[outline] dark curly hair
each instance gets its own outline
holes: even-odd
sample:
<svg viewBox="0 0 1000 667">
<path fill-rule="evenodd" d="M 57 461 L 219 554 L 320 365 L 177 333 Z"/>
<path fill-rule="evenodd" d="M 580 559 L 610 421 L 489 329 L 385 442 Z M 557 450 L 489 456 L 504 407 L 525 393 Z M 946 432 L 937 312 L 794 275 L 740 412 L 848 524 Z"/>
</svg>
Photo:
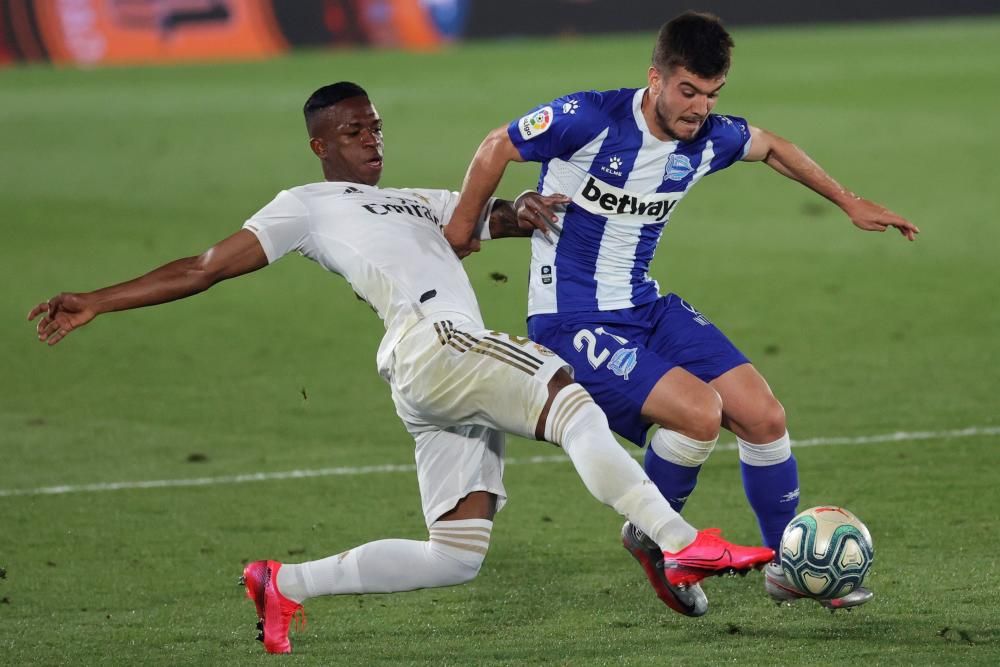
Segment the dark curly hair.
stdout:
<svg viewBox="0 0 1000 667">
<path fill-rule="evenodd" d="M 663 25 L 660 29 L 652 55 L 652 65 L 667 75 L 677 66 L 682 66 L 698 76 L 706 78 L 716 78 L 727 73 L 731 63 L 731 50 L 734 45 L 732 38 L 722 25 L 720 19 L 712 14 L 688 11 L 679 15 Z"/>
</svg>

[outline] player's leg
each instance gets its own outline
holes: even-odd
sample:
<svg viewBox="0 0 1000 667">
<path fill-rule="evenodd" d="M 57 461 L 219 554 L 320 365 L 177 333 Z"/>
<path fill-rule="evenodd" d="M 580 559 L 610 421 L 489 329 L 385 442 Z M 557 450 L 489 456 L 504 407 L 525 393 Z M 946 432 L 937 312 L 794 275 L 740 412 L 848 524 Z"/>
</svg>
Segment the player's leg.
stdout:
<svg viewBox="0 0 1000 667">
<path fill-rule="evenodd" d="M 495 514 L 506 499 L 502 479 L 503 434 L 484 426 L 471 425 L 415 433 L 418 477 L 424 511 L 430 535 L 427 541 L 389 539 L 368 543 L 328 558 L 285 568 L 278 576 L 278 584 L 287 597 L 297 602 L 321 595 L 397 592 L 459 584 L 475 578 L 485 557 Z"/>
<path fill-rule="evenodd" d="M 646 454 L 646 472 L 675 510 L 679 511 L 693 488 L 700 467 L 716 443 L 721 423 L 721 400 L 713 388 L 654 348 L 650 336 L 654 333 L 657 319 L 665 309 L 666 299 L 653 304 L 604 313 L 587 314 L 586 319 L 551 315 L 533 317 L 528 321 L 531 334 L 572 365 L 578 382 L 584 386 L 607 415 L 612 429 L 640 447 L 644 446 L 650 424 L 662 426 L 654 435 Z"/>
<path fill-rule="evenodd" d="M 619 511 L 650 534 L 664 550 L 657 553 L 667 564 L 666 576 L 687 584 L 730 569 L 743 570 L 763 563 L 773 555 L 769 549 L 742 547 L 726 543 L 714 533 L 697 532 L 676 514 L 634 460 L 618 445 L 609 428 L 607 418 L 584 388 L 571 380 L 566 362 L 546 348 L 526 338 L 476 328 L 472 323 L 435 322 L 434 340 L 426 344 L 437 345 L 432 372 L 413 375 L 403 372 L 394 375 L 394 398 L 401 416 L 420 402 L 427 421 L 483 424 L 525 437 L 540 436 L 564 447 L 582 480 L 595 497 Z M 614 357 L 609 351 L 606 355 L 618 373 L 638 383 L 650 380 L 644 366 L 637 369 L 636 347 Z M 396 350 L 404 355 L 408 344 L 401 344 Z M 711 560 L 704 555 L 711 550 Z"/>
<path fill-rule="evenodd" d="M 495 495 L 485 492 L 474 492 L 458 503 L 451 513 L 430 524 L 428 540 L 385 539 L 367 543 L 323 559 L 294 565 L 285 565 L 277 574 L 278 587 L 284 596 L 299 603 L 310 598 L 327 595 L 400 592 L 461 584 L 474 579 L 478 573 L 487 552 L 492 527 L 493 507 L 496 503 Z"/>
<path fill-rule="evenodd" d="M 700 445 L 705 449 L 701 461 L 708 454 L 718 434 L 721 416 L 719 397 L 708 385 L 658 355 L 644 344 L 651 315 L 650 308 L 639 308 L 589 315 L 586 320 L 553 316 L 535 316 L 529 323 L 530 330 L 556 349 L 560 356 L 571 361 L 579 381 L 591 394 L 606 414 L 612 429 L 642 447 L 650 423 L 655 420 L 709 441 L 704 443 L 682 433 L 661 429 L 660 439 L 669 432 L 680 445 Z M 625 523 L 622 532 L 623 545 L 642 566 L 658 595 L 673 608 L 689 615 L 698 615 L 706 609 L 706 604 L 682 606 L 684 594 L 671 585 L 667 578 L 677 575 L 680 569 L 665 572 L 662 565 L 670 559 L 661 556 L 661 548 L 641 529 L 642 521 Z M 664 505 L 662 492 L 653 492 L 658 505 Z M 658 509 L 661 516 L 672 516 L 673 512 Z M 653 477 L 658 469 L 647 469 Z M 688 593 L 701 595 L 700 590 L 692 590 Z M 585 470 L 580 475 L 586 481 Z"/>
<path fill-rule="evenodd" d="M 429 540 L 385 539 L 367 543 L 326 558 L 298 564 L 285 564 L 275 561 L 256 561 L 246 566 L 243 579 L 249 595 L 256 603 L 262 640 L 268 653 L 284 653 L 292 651 L 287 635 L 293 617 L 306 599 L 326 595 L 398 592 L 466 583 L 477 576 L 488 549 L 494 515 L 505 501 L 506 495 L 502 482 L 504 439 L 501 433 L 480 424 L 440 430 L 422 430 L 415 433 L 418 480 L 429 534 Z"/>
<path fill-rule="evenodd" d="M 780 554 L 780 537 L 789 521 L 795 516 L 799 497 L 797 466 L 786 428 L 784 408 L 774 396 L 766 381 L 751 364 L 746 363 L 724 373 L 709 383 L 722 395 L 723 409 L 723 425 L 737 436 L 744 489 L 749 502 L 757 517 L 764 543 Z"/>
<path fill-rule="evenodd" d="M 788 581 L 780 567 L 780 539 L 785 527 L 796 514 L 799 494 L 797 463 L 791 452 L 783 408 L 760 373 L 751 364 L 743 364 L 726 372 L 711 382 L 723 398 L 723 425 L 737 436 L 745 493 L 757 517 L 765 544 L 775 551 L 777 561 L 765 567 L 765 590 L 776 602 L 785 603 L 810 596 L 798 590 Z M 822 605 L 832 610 L 859 606 L 873 599 L 873 593 L 868 588 L 858 587 L 848 595 L 830 600 L 816 600 Z"/>
<path fill-rule="evenodd" d="M 658 597 L 673 610 L 688 616 L 701 616 L 708 612 L 708 600 L 698 583 L 681 589 L 668 580 L 664 571 L 664 549 L 681 550 L 696 539 L 697 531 L 672 510 L 645 476 L 636 462 L 626 454 L 613 438 L 604 415 L 590 400 L 585 390 L 563 370 L 556 374 L 549 382 L 547 400 L 536 425 L 536 438 L 560 444 L 569 456 L 584 484 L 597 499 L 613 507 L 627 518 L 622 530 L 623 545 L 640 564 Z M 579 416 L 566 417 L 572 409 L 584 413 Z"/>
<path fill-rule="evenodd" d="M 735 545 L 724 541 L 716 530 L 697 531 L 673 510 L 635 461 L 618 444 L 611 433 L 606 417 L 582 386 L 573 382 L 566 371 L 560 370 L 549 382 L 549 397 L 538 421 L 535 434 L 562 446 L 569 456 L 582 480 L 595 498 L 612 507 L 628 519 L 622 531 L 623 544 L 640 563 L 661 600 L 680 613 L 697 617 L 707 612 L 707 600 L 697 583 L 704 577 L 727 572 L 745 571 L 762 565 L 774 555 L 770 549 Z"/>
<path fill-rule="evenodd" d="M 447 406 L 448 412 L 436 417 L 467 421 L 482 420 L 498 429 L 523 436 L 546 440 L 562 446 L 569 456 L 586 487 L 600 501 L 611 506 L 631 519 L 665 549 L 679 550 L 693 541 L 697 532 L 674 512 L 651 484 L 638 464 L 622 449 L 611 433 L 606 415 L 596 404 L 588 392 L 570 376 L 566 362 L 551 351 L 529 339 L 495 331 L 468 330 L 457 324 L 446 330 L 445 347 L 452 340 L 465 342 L 464 353 L 441 362 L 454 365 L 453 374 L 463 380 L 451 388 L 436 377 L 435 391 L 448 400 L 434 402 Z M 407 388 L 423 394 L 417 386 Z"/>
<path fill-rule="evenodd" d="M 798 496 L 797 470 L 785 426 L 784 410 L 765 381 L 748 360 L 707 317 L 678 296 L 671 294 L 658 301 L 654 330 L 650 344 L 661 355 L 680 365 L 699 379 L 708 383 L 720 400 L 722 425 L 737 434 L 746 495 L 759 521 L 764 543 L 777 552 L 784 528 L 795 513 Z M 657 468 L 648 462 L 647 467 L 669 498 L 688 495 L 694 487 L 699 467 L 707 458 L 713 443 L 686 441 L 662 430 L 653 437 L 648 458 L 658 455 L 664 462 L 656 461 Z"/>
<path fill-rule="evenodd" d="M 645 471 L 674 509 L 680 512 L 696 486 L 698 473 L 718 442 L 722 411 L 722 400 L 716 390 L 681 367 L 674 367 L 659 380 L 644 402 L 641 413 L 643 418 L 660 426 L 651 439 L 644 458 Z"/>
<path fill-rule="evenodd" d="M 681 367 L 703 383 L 709 383 L 734 368 L 748 363 L 746 358 L 707 317 L 675 294 L 669 294 L 656 302 L 650 318 L 652 324 L 649 345 L 658 355 Z M 655 433 L 647 450 L 646 463 L 647 472 L 677 509 L 681 508 L 696 486 L 698 473 L 717 443 L 718 431 L 693 438 L 677 429 L 676 421 L 664 422 L 661 416 L 652 413 L 659 423 L 666 426 Z M 715 401 L 711 405 L 719 410 L 720 426 L 730 396 L 722 396 L 715 384 L 705 384 L 715 395 Z M 651 395 L 651 405 L 663 404 L 669 396 L 665 392 Z M 690 414 L 681 414 L 679 419 L 691 419 Z"/>
<path fill-rule="evenodd" d="M 642 414 L 645 419 L 660 426 L 651 439 L 645 455 L 644 465 L 647 473 L 675 509 L 681 511 L 696 486 L 700 470 L 717 444 L 722 418 L 722 401 L 716 390 L 688 369 L 681 366 L 675 356 L 679 347 L 689 353 L 699 345 L 697 337 L 703 334 L 701 322 L 679 297 L 667 295 L 648 307 L 651 325 L 649 346 L 657 355 L 675 365 L 653 388 L 643 405 Z M 674 331 L 678 319 L 682 319 L 679 331 Z M 698 328 L 691 331 L 692 324 Z"/>
<path fill-rule="evenodd" d="M 434 323 L 438 347 L 434 376 L 399 373 L 395 376 L 397 409 L 405 420 L 417 401 L 435 411 L 431 418 L 441 421 L 478 422 L 523 436 L 562 442 L 588 488 L 602 501 L 644 518 L 636 519 L 654 534 L 679 531 L 680 537 L 659 536 L 664 542 L 674 543 L 678 548 L 692 541 L 697 533 L 682 520 L 667 528 L 672 512 L 652 486 L 641 487 L 642 470 L 619 446 L 608 429 L 606 418 L 583 389 L 572 381 L 564 361 L 548 349 L 526 338 L 481 329 L 468 323 L 445 321 Z M 697 585 L 684 593 L 670 587 L 662 570 L 654 566 L 664 560 L 662 548 L 652 544 L 652 559 L 644 554 L 661 598 L 679 612 L 697 616 L 707 611 L 707 601 Z M 664 505 L 667 511 L 659 515 L 643 499 Z M 409 344 L 400 352 L 405 356 Z"/>
<path fill-rule="evenodd" d="M 582 386 L 574 382 L 568 372 L 560 369 L 549 382 L 547 399 L 535 429 L 536 438 L 560 445 L 570 458 L 579 476 L 593 496 L 626 517 L 665 550 L 680 551 L 695 539 L 697 531 L 669 506 L 633 458 L 626 453 L 613 437 L 605 415 Z"/>
</svg>

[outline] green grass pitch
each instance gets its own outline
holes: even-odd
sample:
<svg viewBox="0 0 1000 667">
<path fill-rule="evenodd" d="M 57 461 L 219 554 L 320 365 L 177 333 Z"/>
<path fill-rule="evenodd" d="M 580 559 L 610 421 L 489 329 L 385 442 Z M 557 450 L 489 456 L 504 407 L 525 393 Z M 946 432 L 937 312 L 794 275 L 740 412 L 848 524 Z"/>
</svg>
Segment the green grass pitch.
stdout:
<svg viewBox="0 0 1000 667">
<path fill-rule="evenodd" d="M 380 537 L 425 538 L 414 474 L 406 472 L 48 495 L 8 493 L 51 486 L 220 477 L 250 473 L 411 463 L 413 450 L 374 366 L 381 325 L 341 281 L 303 259 L 292 259 L 184 302 L 104 317 L 52 350 L 38 344 L 24 316 L 35 303 L 61 290 L 84 290 L 123 280 L 171 259 L 198 252 L 234 230 L 281 188 L 321 178 L 298 114 L 305 97 L 320 84 L 347 78 L 365 84 L 386 121 L 386 185 L 457 188 L 475 147 L 488 130 L 557 95 L 579 89 L 642 85 L 652 35 L 466 45 L 427 55 L 380 52 L 313 52 L 264 63 L 87 71 L 28 68 L 0 71 L 0 552 L 0 664 L 256 664 L 268 661 L 254 638 L 252 605 L 235 585 L 243 560 L 264 557 L 307 561 Z M 736 30 L 735 63 L 717 109 L 792 138 L 846 185 L 914 220 L 923 230 L 918 242 L 858 231 L 831 205 L 760 165 L 739 165 L 702 183 L 672 216 L 653 270 L 663 288 L 681 293 L 722 327 L 755 361 L 785 405 L 793 438 L 855 438 L 897 432 L 932 434 L 887 442 L 797 449 L 803 492 L 800 506 L 841 503 L 866 521 L 875 539 L 874 602 L 855 613 L 831 615 L 813 604 L 778 609 L 763 596 L 760 575 L 708 581 L 711 612 L 702 619 L 681 619 L 659 603 L 618 541 L 619 517 L 590 498 L 566 462 L 508 467 L 509 506 L 499 516 L 482 576 L 467 586 L 396 595 L 315 599 L 288 664 L 606 664 L 1000 664 L 1000 598 L 997 537 L 1000 455 L 1000 279 L 997 181 L 1000 21 L 985 20 L 847 27 Z M 524 241 L 498 241 L 466 262 L 490 326 L 523 333 L 528 248 Z M 707 465 L 686 514 L 698 526 L 721 526 L 736 541 L 760 539 L 740 485 L 736 453 L 721 449 Z M 535 182 L 534 166 L 510 169 L 500 191 L 509 197 Z M 548 445 L 511 439 L 511 458 L 556 454 Z M 972 427 L 980 434 L 957 438 L 944 432 Z"/>
</svg>

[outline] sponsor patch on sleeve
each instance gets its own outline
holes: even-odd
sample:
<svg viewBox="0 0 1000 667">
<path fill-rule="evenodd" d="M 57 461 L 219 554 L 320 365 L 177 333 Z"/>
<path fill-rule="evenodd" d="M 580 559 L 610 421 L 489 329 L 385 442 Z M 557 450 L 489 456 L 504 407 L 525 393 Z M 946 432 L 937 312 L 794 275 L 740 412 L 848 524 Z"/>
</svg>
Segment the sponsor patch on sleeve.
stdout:
<svg viewBox="0 0 1000 667">
<path fill-rule="evenodd" d="M 546 106 L 521 118 L 518 122 L 518 127 L 521 135 L 524 140 L 529 140 L 547 131 L 551 125 L 553 120 L 553 110 L 551 106 Z"/>
</svg>

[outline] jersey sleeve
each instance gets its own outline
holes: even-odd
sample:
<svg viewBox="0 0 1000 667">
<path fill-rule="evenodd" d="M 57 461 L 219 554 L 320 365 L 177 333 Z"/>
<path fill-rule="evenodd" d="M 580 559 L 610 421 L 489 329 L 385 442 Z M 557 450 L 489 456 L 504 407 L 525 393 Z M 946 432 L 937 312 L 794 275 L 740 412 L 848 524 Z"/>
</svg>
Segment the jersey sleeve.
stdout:
<svg viewBox="0 0 1000 667">
<path fill-rule="evenodd" d="M 608 126 L 607 116 L 603 109 L 604 95 L 594 90 L 567 95 L 537 107 L 522 117 L 510 123 L 507 129 L 508 136 L 525 160 L 539 162 L 563 155 L 570 155 L 584 146 Z"/>
<path fill-rule="evenodd" d="M 309 209 L 293 194 L 286 190 L 281 192 L 269 203 L 244 223 L 243 228 L 251 231 L 256 235 L 267 257 L 269 264 L 294 251 L 302 252 L 309 236 Z"/>
<path fill-rule="evenodd" d="M 752 140 L 748 122 L 743 118 L 735 116 L 721 115 L 715 117 L 719 128 L 714 132 L 716 156 L 712 163 L 712 171 L 717 171 L 728 167 L 744 158 L 750 149 Z"/>
<path fill-rule="evenodd" d="M 403 190 L 413 193 L 428 203 L 440 222 L 442 229 L 449 223 L 456 207 L 459 197 L 459 193 L 454 191 L 426 189 L 411 189 L 407 188 Z M 494 197 L 490 197 L 478 217 L 474 236 L 486 241 L 490 238 L 488 221 L 493 207 L 498 199 Z"/>
</svg>

